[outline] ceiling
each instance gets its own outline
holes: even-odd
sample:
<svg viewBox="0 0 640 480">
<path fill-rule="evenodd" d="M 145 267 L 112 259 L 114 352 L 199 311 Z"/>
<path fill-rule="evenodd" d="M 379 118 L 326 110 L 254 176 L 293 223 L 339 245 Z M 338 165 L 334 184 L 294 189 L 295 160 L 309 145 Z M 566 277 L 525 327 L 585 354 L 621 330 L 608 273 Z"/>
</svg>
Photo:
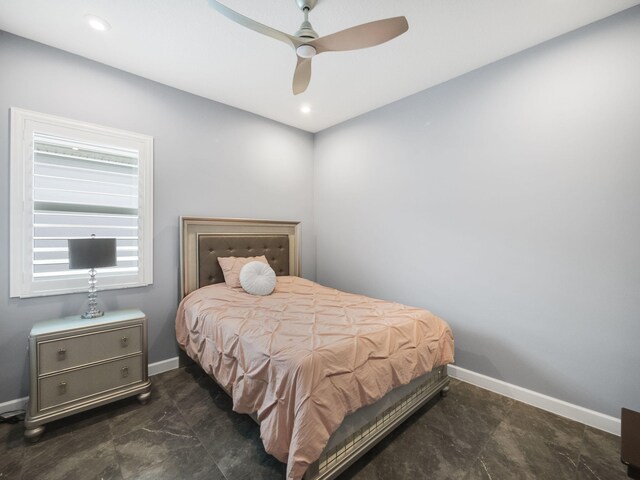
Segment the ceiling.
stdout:
<svg viewBox="0 0 640 480">
<path fill-rule="evenodd" d="M 170 86 L 312 132 L 316 132 L 460 75 L 482 66 L 638 4 L 639 0 L 320 0 L 310 16 L 314 28 L 322 36 L 359 24 L 392 16 L 406 15 L 410 26 L 407 33 L 385 44 L 365 50 L 324 54 L 314 58 L 311 83 L 307 91 L 295 97 L 291 92 L 291 82 L 296 59 L 293 50 L 285 44 L 237 25 L 210 8 L 205 0 L 1 0 L 0 5 L 0 29 L 62 49 Z M 225 5 L 257 21 L 292 34 L 299 28 L 303 17 L 294 0 L 219 0 Z M 92 30 L 83 18 L 89 13 L 109 21 L 112 28 L 104 33 Z M 311 113 L 304 114 L 299 109 L 305 103 L 311 107 Z"/>
</svg>

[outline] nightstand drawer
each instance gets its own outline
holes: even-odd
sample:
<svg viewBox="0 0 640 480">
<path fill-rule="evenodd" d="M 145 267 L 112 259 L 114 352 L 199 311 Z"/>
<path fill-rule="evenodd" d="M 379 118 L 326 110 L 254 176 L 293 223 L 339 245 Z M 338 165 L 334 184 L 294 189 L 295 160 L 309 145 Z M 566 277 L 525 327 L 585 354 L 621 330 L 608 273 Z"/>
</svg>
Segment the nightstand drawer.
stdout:
<svg viewBox="0 0 640 480">
<path fill-rule="evenodd" d="M 41 375 L 55 372 L 70 368 L 141 352 L 142 348 L 142 328 L 140 324 L 132 327 L 114 329 L 96 333 L 88 333 L 50 341 L 38 342 L 38 374 Z"/>
<path fill-rule="evenodd" d="M 131 357 L 45 377 L 38 380 L 39 388 L 39 411 L 76 401 L 99 393 L 103 394 L 107 391 L 142 381 L 143 375 L 143 358 L 141 354 Z"/>
</svg>

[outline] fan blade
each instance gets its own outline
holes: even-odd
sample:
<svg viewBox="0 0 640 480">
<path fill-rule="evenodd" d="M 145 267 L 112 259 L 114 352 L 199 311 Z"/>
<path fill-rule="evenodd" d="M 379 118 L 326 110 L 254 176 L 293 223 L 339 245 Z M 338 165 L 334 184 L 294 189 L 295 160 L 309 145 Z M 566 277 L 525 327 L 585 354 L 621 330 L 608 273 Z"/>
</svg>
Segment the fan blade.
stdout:
<svg viewBox="0 0 640 480">
<path fill-rule="evenodd" d="M 214 9 L 231 20 L 250 29 L 262 34 L 281 41 L 293 47 L 294 49 L 303 43 L 298 38 L 264 25 L 236 12 L 215 0 L 209 0 L 209 5 Z"/>
<path fill-rule="evenodd" d="M 349 28 L 333 34 L 318 38 L 308 43 L 315 47 L 318 53 L 330 51 L 345 51 L 366 48 L 381 44 L 390 40 L 406 32 L 409 27 L 406 17 L 400 16 L 372 22 Z"/>
<path fill-rule="evenodd" d="M 293 91 L 294 95 L 298 95 L 306 90 L 310 82 L 311 72 L 311 58 L 303 58 L 299 56 L 297 58 L 297 63 L 294 75 L 293 82 Z"/>
</svg>

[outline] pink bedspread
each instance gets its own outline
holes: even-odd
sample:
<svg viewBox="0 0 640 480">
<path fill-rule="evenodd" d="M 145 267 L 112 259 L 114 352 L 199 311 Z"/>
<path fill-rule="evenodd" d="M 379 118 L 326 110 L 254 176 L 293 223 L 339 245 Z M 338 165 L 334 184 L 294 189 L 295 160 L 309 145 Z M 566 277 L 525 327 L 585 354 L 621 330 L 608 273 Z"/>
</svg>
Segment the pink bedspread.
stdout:
<svg viewBox="0 0 640 480">
<path fill-rule="evenodd" d="M 273 294 L 263 297 L 249 295 L 241 289 L 230 289 L 223 283 L 202 288 L 185 297 L 179 307 L 176 319 L 176 336 L 182 348 L 226 389 L 232 394 L 234 410 L 240 413 L 256 413 L 260 424 L 261 437 L 266 451 L 288 465 L 287 477 L 292 480 L 301 478 L 310 463 L 318 459 L 330 436 L 339 426 L 346 415 L 381 398 L 390 390 L 453 360 L 453 335 L 445 322 L 425 310 L 338 291 L 298 277 L 278 277 L 278 284 Z"/>
</svg>

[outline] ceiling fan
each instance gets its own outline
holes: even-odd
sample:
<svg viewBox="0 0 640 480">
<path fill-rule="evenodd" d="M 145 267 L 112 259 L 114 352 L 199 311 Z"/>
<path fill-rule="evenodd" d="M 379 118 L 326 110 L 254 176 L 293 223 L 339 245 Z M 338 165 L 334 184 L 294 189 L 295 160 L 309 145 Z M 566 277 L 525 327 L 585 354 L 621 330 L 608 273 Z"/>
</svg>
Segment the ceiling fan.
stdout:
<svg viewBox="0 0 640 480">
<path fill-rule="evenodd" d="M 355 50 L 370 47 L 384 43 L 402 34 L 408 30 L 408 22 L 404 16 L 390 18 L 371 22 L 353 27 L 322 37 L 317 34 L 308 19 L 309 12 L 316 6 L 318 0 L 295 0 L 298 6 L 304 14 L 304 19 L 299 30 L 293 36 L 262 24 L 236 12 L 215 0 L 209 0 L 210 6 L 223 15 L 239 24 L 264 35 L 274 38 L 290 45 L 296 50 L 297 62 L 293 79 L 293 93 L 297 95 L 305 91 L 309 85 L 311 74 L 311 61 L 314 56 L 323 52 Z"/>
</svg>

